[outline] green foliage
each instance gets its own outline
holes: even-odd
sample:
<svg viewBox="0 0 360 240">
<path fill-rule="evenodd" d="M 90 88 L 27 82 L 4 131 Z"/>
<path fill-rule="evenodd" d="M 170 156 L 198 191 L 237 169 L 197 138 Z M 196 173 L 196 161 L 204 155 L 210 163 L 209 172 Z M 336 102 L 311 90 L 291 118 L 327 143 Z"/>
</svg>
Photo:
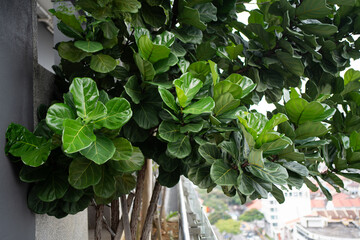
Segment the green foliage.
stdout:
<svg viewBox="0 0 360 240">
<path fill-rule="evenodd" d="M 21 159 L 24 165 L 20 173 L 21 180 L 34 184 L 28 198 L 29 208 L 38 213 L 46 213 L 60 217 L 80 211 L 93 199 L 100 203 L 107 203 L 122 194 L 128 193 L 135 185 L 134 172 L 142 168 L 145 158 L 151 158 L 160 165 L 158 180 L 163 186 L 174 186 L 182 174 L 210 193 L 217 185 L 221 186 L 224 196 L 238 197 L 243 204 L 247 199 L 266 198 L 269 192 L 280 202 L 284 201 L 283 190 L 294 187 L 299 188 L 305 183 L 312 190 L 316 189 L 310 179 L 326 181 L 338 190 L 344 186 L 338 175 L 359 181 L 359 175 L 347 169 L 359 169 L 360 89 L 359 72 L 349 68 L 350 60 L 360 58 L 360 41 L 353 37 L 360 33 L 358 12 L 360 8 L 354 1 L 321 0 L 316 2 L 287 0 L 259 2 L 258 9 L 251 10 L 247 26 L 238 20 L 238 14 L 246 11 L 247 1 L 173 1 L 77 0 L 77 7 L 84 11 L 86 20 L 83 24 L 74 15 L 61 11 L 52 11 L 61 20 L 57 28 L 72 40 L 55 45 L 61 59 L 60 66 L 53 66 L 57 76 L 55 103 L 50 106 L 46 116 L 33 133 L 16 124 L 11 124 L 6 134 L 7 142 L 5 152 Z M 267 103 L 275 103 L 276 109 L 265 116 L 252 109 L 264 96 Z M 51 177 L 63 183 L 67 177 L 68 188 L 47 184 L 50 173 L 55 173 Z M 319 164 L 327 165 L 327 172 L 318 172 Z M 326 196 L 331 198 L 327 189 L 319 185 Z M 306 78 L 306 89 L 299 89 Z M 339 73 L 347 70 L 343 79 Z"/>
<path fill-rule="evenodd" d="M 236 235 L 242 232 L 240 230 L 241 223 L 242 222 L 231 219 L 229 219 L 223 220 L 225 219 L 219 219 L 215 224 L 215 225 L 220 232 L 223 233 L 227 233 Z"/>
<path fill-rule="evenodd" d="M 239 216 L 239 220 L 247 222 L 251 222 L 257 220 L 261 220 L 265 217 L 264 216 L 261 212 L 256 209 L 252 209 L 245 212 L 241 215 Z"/>
<path fill-rule="evenodd" d="M 209 220 L 212 225 L 216 225 L 214 224 L 219 221 L 221 219 L 222 219 L 226 220 L 231 218 L 231 216 L 223 212 L 217 211 L 212 213 L 208 216 L 208 218 Z"/>
</svg>

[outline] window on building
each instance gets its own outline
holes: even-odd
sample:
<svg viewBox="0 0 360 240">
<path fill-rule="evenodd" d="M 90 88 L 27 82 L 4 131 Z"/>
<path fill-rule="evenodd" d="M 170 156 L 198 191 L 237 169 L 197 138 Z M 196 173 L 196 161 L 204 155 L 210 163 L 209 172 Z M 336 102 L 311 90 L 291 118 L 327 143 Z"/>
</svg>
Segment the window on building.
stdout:
<svg viewBox="0 0 360 240">
<path fill-rule="evenodd" d="M 302 197 L 302 192 L 299 192 L 299 197 Z"/>
<path fill-rule="evenodd" d="M 276 218 L 277 220 L 277 216 L 275 215 L 271 215 L 271 219 L 275 220 Z"/>
<path fill-rule="evenodd" d="M 290 191 L 289 196 L 292 197 L 292 192 L 291 193 Z"/>
<path fill-rule="evenodd" d="M 270 208 L 270 211 L 273 212 L 277 212 L 277 209 L 275 208 Z"/>
<path fill-rule="evenodd" d="M 270 204 L 274 204 L 274 200 L 273 202 L 271 199 Z"/>
<path fill-rule="evenodd" d="M 278 225 L 278 223 L 272 223 L 273 227 L 277 227 Z"/>
<path fill-rule="evenodd" d="M 298 192 L 294 192 L 294 197 L 297 197 L 298 196 Z"/>
</svg>

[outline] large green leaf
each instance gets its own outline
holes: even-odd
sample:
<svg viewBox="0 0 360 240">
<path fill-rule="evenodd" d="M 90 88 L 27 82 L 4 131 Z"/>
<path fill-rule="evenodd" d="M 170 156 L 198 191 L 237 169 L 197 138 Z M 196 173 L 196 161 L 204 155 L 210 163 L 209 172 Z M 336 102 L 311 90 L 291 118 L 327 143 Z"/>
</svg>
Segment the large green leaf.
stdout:
<svg viewBox="0 0 360 240">
<path fill-rule="evenodd" d="M 168 57 L 170 53 L 170 49 L 167 47 L 161 45 L 153 44 L 152 42 L 147 35 L 144 35 L 139 38 L 138 42 L 139 52 L 142 58 L 152 63 L 154 63 L 162 59 L 164 59 Z"/>
<path fill-rule="evenodd" d="M 256 88 L 256 84 L 249 78 L 245 76 L 243 76 L 239 74 L 234 73 L 225 79 L 225 81 L 229 81 L 238 85 L 242 88 L 242 91 L 241 98 L 243 98 L 247 96 L 249 94 Z"/>
<path fill-rule="evenodd" d="M 173 172 L 169 172 L 165 171 L 161 166 L 159 169 L 159 175 L 157 181 L 163 186 L 165 186 L 169 188 L 173 187 L 178 183 L 180 179 L 181 173 L 178 168 L 177 170 L 176 168 Z"/>
<path fill-rule="evenodd" d="M 214 107 L 215 107 L 215 103 L 213 99 L 210 97 L 206 97 L 192 104 L 187 106 L 183 111 L 184 114 L 198 114 L 207 113 L 211 113 Z"/>
<path fill-rule="evenodd" d="M 5 151 L 11 153 L 13 156 L 20 157 L 24 164 L 33 167 L 37 167 L 45 163 L 50 153 L 51 149 L 51 142 L 42 137 L 38 137 L 29 131 L 24 127 L 20 125 L 12 123 L 9 126 L 6 133 L 6 137 L 8 141 Z"/>
<path fill-rule="evenodd" d="M 136 186 L 136 179 L 133 175 L 129 174 L 123 174 L 123 175 L 115 177 L 116 181 L 116 187 L 117 195 L 120 196 L 125 194 L 129 194 Z"/>
<path fill-rule="evenodd" d="M 217 21 L 217 9 L 212 3 L 208 2 L 207 3 L 195 5 L 195 9 L 197 9 L 200 15 L 200 20 L 205 23 L 207 23 L 213 21 Z"/>
<path fill-rule="evenodd" d="M 178 19 L 179 21 L 179 22 L 194 26 L 195 27 L 201 30 L 205 30 L 206 29 L 206 25 L 202 22 L 201 23 L 200 16 L 198 10 L 185 6 L 184 8 L 180 10 Z"/>
<path fill-rule="evenodd" d="M 74 44 L 74 46 L 83 51 L 88 53 L 92 53 L 97 52 L 103 49 L 103 47 L 101 43 L 92 41 L 76 41 Z"/>
<path fill-rule="evenodd" d="M 286 52 L 281 51 L 277 51 L 276 54 L 277 57 L 287 70 L 288 70 L 292 73 L 298 76 L 302 76 L 304 73 L 304 68 L 305 68 L 301 60 L 301 58 L 297 57 L 294 56 Z"/>
<path fill-rule="evenodd" d="M 66 119 L 75 119 L 75 114 L 72 109 L 72 108 L 65 104 L 61 103 L 57 103 L 52 105 L 49 107 L 46 117 L 46 123 L 49 127 L 53 131 L 58 134 L 61 134 L 63 130 L 63 121 Z"/>
<path fill-rule="evenodd" d="M 187 157 L 191 152 L 191 147 L 189 138 L 187 135 L 183 135 L 178 141 L 168 143 L 167 147 L 167 151 L 173 156 L 180 159 Z"/>
<path fill-rule="evenodd" d="M 264 167 L 263 150 L 261 149 L 252 149 L 249 154 L 248 156 L 248 160 L 249 164 L 254 165 L 261 168 L 265 168 Z"/>
<path fill-rule="evenodd" d="M 200 154 L 209 164 L 213 164 L 216 160 L 221 158 L 221 154 L 217 146 L 213 144 L 207 143 L 202 145 L 201 145 L 198 150 Z"/>
<path fill-rule="evenodd" d="M 161 97 L 165 104 L 170 108 L 176 112 L 178 112 L 179 108 L 176 103 L 174 96 L 171 93 L 171 92 L 162 87 L 159 87 L 158 90 Z"/>
<path fill-rule="evenodd" d="M 328 130 L 322 123 L 318 122 L 306 122 L 306 123 L 299 125 L 299 127 L 295 130 L 296 138 L 297 139 L 305 139 L 311 137 L 318 137 L 322 136 L 328 132 Z"/>
<path fill-rule="evenodd" d="M 360 71 L 357 71 L 353 69 L 350 69 L 346 71 L 344 75 L 344 85 L 346 85 L 350 82 L 355 81 L 360 81 Z"/>
<path fill-rule="evenodd" d="M 131 76 L 127 81 L 127 82 L 124 87 L 126 92 L 130 97 L 132 101 L 136 104 L 139 104 L 142 97 L 141 95 L 142 91 L 142 90 L 135 75 L 133 76 Z"/>
<path fill-rule="evenodd" d="M 109 160 L 114 154 L 116 149 L 112 141 L 106 137 L 101 135 L 97 135 L 95 141 L 87 148 L 80 151 L 81 154 L 88 159 L 92 160 L 93 161 L 97 164 L 102 164 Z"/>
<path fill-rule="evenodd" d="M 221 94 L 215 101 L 215 107 L 213 111 L 215 116 L 218 116 L 222 114 L 237 108 L 240 104 L 240 100 L 239 99 L 235 99 L 231 93 L 227 92 L 228 93 Z"/>
<path fill-rule="evenodd" d="M 77 152 L 84 149 L 88 147 L 96 140 L 96 136 L 93 132 L 93 128 L 91 125 L 83 124 L 80 119 L 74 120 L 70 119 L 66 119 L 63 123 L 64 129 L 62 137 L 63 147 L 64 151 L 67 153 L 72 153 Z"/>
<path fill-rule="evenodd" d="M 299 28 L 303 30 L 303 31 L 307 33 L 312 34 L 319 36 L 329 36 L 335 34 L 338 30 L 338 28 L 334 25 L 330 24 L 314 23 L 311 23 L 307 24 L 299 25 Z"/>
<path fill-rule="evenodd" d="M 141 9 L 141 13 L 143 18 L 146 23 L 156 28 L 162 27 L 164 25 L 167 18 L 163 8 L 159 6 L 150 6 L 146 4 L 143 3 L 143 7 Z"/>
<path fill-rule="evenodd" d="M 158 131 L 159 136 L 163 139 L 169 142 L 174 142 L 178 141 L 184 137 L 184 134 L 180 133 L 180 125 L 171 122 L 165 121 L 163 121 L 160 125 Z"/>
<path fill-rule="evenodd" d="M 142 128 L 147 129 L 149 129 L 158 125 L 159 123 L 158 112 L 155 108 L 153 104 L 145 102 L 135 106 L 133 110 L 134 110 L 134 116 L 133 118 L 138 125 Z"/>
<path fill-rule="evenodd" d="M 216 160 L 212 165 L 211 167 L 210 174 L 212 180 L 217 184 L 221 186 L 230 186 L 237 185 L 237 181 L 238 175 L 237 171 L 227 164 L 222 160 Z"/>
<path fill-rule="evenodd" d="M 90 68 L 95 71 L 101 73 L 108 73 L 112 71 L 116 68 L 117 63 L 115 59 L 108 55 L 103 54 L 99 53 L 101 54 L 94 55 L 91 57 Z"/>
<path fill-rule="evenodd" d="M 175 86 L 178 99 L 179 103 L 183 108 L 187 106 L 195 96 L 203 85 L 201 81 L 201 80 L 194 78 L 193 77 L 191 73 L 187 73 L 182 75 L 179 79 L 174 80 L 174 82 L 173 82 Z"/>
<path fill-rule="evenodd" d="M 79 62 L 85 58 L 85 57 L 90 56 L 90 54 L 81 50 L 74 46 L 74 43 L 70 42 L 61 42 L 58 47 L 58 50 L 57 48 L 60 57 L 74 63 L 77 62 Z"/>
<path fill-rule="evenodd" d="M 109 20 L 109 21 L 104 22 L 100 24 L 101 29 L 103 32 L 104 37 L 108 39 L 112 39 L 117 38 L 117 37 L 119 30 L 115 25 L 113 21 Z"/>
<path fill-rule="evenodd" d="M 270 155 L 274 155 L 278 153 L 282 150 L 286 148 L 288 146 L 292 144 L 292 142 L 289 138 L 285 137 L 281 138 L 280 138 L 274 141 L 262 144 L 261 149 L 262 149 L 264 154 Z"/>
<path fill-rule="evenodd" d="M 188 43 L 201 44 L 202 42 L 203 34 L 201 30 L 194 27 L 188 26 L 184 26 L 184 27 L 180 29 L 172 30 L 172 31 L 176 36 L 178 39 L 184 43 Z"/>
<path fill-rule="evenodd" d="M 84 119 L 88 119 L 88 114 L 95 109 L 97 101 L 99 97 L 99 92 L 96 85 L 95 81 L 90 78 L 75 78 L 70 86 L 70 92 L 72 93 L 73 101 L 75 105 L 77 111 L 77 115 Z"/>
<path fill-rule="evenodd" d="M 196 133 L 202 130 L 202 129 L 206 123 L 205 121 L 201 121 L 199 122 L 192 122 L 180 127 L 180 132 L 183 133 L 192 132 Z"/>
<path fill-rule="evenodd" d="M 256 139 L 258 135 L 262 132 L 268 120 L 266 118 L 263 114 L 256 112 L 251 113 L 242 111 L 239 111 L 237 115 L 239 121 L 250 134 L 252 135 L 254 139 Z"/>
<path fill-rule="evenodd" d="M 68 180 L 71 186 L 72 186 L 76 189 L 84 189 L 90 186 L 98 184 L 100 182 L 102 175 L 102 166 L 97 165 L 95 162 L 88 160 L 84 158 L 77 158 L 72 161 L 69 167 L 69 175 Z"/>
<path fill-rule="evenodd" d="M 300 6 L 296 8 L 296 16 L 301 19 L 319 19 L 323 18 L 332 13 L 331 8 L 327 7 L 326 4 L 326 0 L 319 0 L 315 1 L 309 0 L 305 0 L 301 2 Z"/>
<path fill-rule="evenodd" d="M 141 3 L 136 0 L 114 0 L 115 8 L 115 10 L 118 10 L 122 12 L 135 13 L 136 13 L 139 11 L 137 10 L 141 8 Z"/>
<path fill-rule="evenodd" d="M 147 81 L 151 81 L 153 80 L 156 73 L 156 72 L 151 62 L 142 59 L 139 53 L 134 53 L 134 59 L 137 66 L 143 78 L 143 80 Z"/>
<path fill-rule="evenodd" d="M 270 162 L 265 162 L 264 168 L 260 167 L 256 165 L 251 165 L 247 167 L 251 173 L 255 176 L 260 178 L 268 182 L 283 185 L 287 183 L 286 179 L 289 177 L 287 172 L 285 168 L 278 164 Z"/>
<path fill-rule="evenodd" d="M 237 183 L 239 191 L 243 194 L 248 196 L 254 193 L 255 190 L 253 186 L 253 181 L 248 175 L 243 172 L 238 176 Z"/>
<path fill-rule="evenodd" d="M 107 102 L 106 105 L 107 111 L 107 115 L 104 117 L 94 122 L 94 123 L 109 129 L 118 129 L 120 128 L 129 121 L 132 116 L 132 111 L 130 107 L 130 104 L 126 99 L 122 98 L 115 97 Z"/>
<path fill-rule="evenodd" d="M 62 202 L 61 207 L 62 210 L 66 213 L 71 214 L 75 214 L 84 210 L 90 205 L 92 198 L 86 195 L 83 195 L 78 201 L 74 202 Z"/>
<path fill-rule="evenodd" d="M 350 146 L 354 152 L 360 151 L 360 133 L 359 133 L 356 131 L 354 131 L 350 136 Z"/>
<path fill-rule="evenodd" d="M 106 172 L 106 168 L 103 168 L 102 170 L 101 179 L 98 184 L 97 184 L 93 186 L 94 193 L 98 196 L 102 198 L 108 198 L 112 196 L 115 193 L 116 189 L 116 183 L 114 178 L 107 170 Z"/>
<path fill-rule="evenodd" d="M 356 0 L 327 0 L 327 3 L 330 4 L 336 4 L 342 6 L 342 5 L 345 6 L 354 6 L 356 2 Z"/>
<path fill-rule="evenodd" d="M 198 61 L 190 64 L 187 69 L 187 72 L 190 72 L 194 78 L 200 79 L 203 82 L 205 82 L 207 76 L 211 71 L 208 62 L 204 61 Z"/>
<path fill-rule="evenodd" d="M 120 137 L 113 140 L 113 142 L 115 146 L 116 149 L 114 155 L 112 156 L 112 160 L 129 160 L 133 153 L 133 148 L 131 144 L 127 139 L 123 138 Z"/>
<path fill-rule="evenodd" d="M 86 120 L 87 122 L 91 120 L 92 121 L 94 121 L 104 117 L 107 115 L 107 109 L 105 105 L 101 102 L 100 97 L 96 104 L 95 108 L 90 112 L 89 111 L 88 118 Z"/>
<path fill-rule="evenodd" d="M 37 195 L 38 198 L 42 201 L 47 202 L 51 202 L 57 199 L 59 199 L 63 197 L 68 189 L 69 185 L 66 175 L 65 175 L 60 172 L 57 172 L 50 174 L 46 180 L 36 184 L 34 187 L 34 191 L 36 191 Z"/>
<path fill-rule="evenodd" d="M 32 188 L 29 193 L 27 199 L 27 204 L 30 210 L 35 213 L 40 214 L 44 214 L 49 212 L 55 209 L 56 207 L 57 206 L 53 203 L 55 202 L 45 202 L 40 200 L 37 196 L 37 192 L 35 190 L 37 189 Z"/>
<path fill-rule="evenodd" d="M 284 162 L 283 165 L 286 168 L 296 173 L 301 176 L 306 177 L 309 175 L 309 172 L 307 168 L 303 165 L 297 162 L 293 161 L 291 162 Z"/>
<path fill-rule="evenodd" d="M 126 160 L 113 161 L 109 161 L 108 164 L 114 169 L 119 172 L 130 173 L 141 169 L 145 162 L 144 157 L 140 149 L 136 147 L 133 147 L 133 152 L 130 158 Z"/>
<path fill-rule="evenodd" d="M 214 98 L 215 102 L 222 94 L 229 93 L 231 93 L 235 100 L 236 99 L 241 99 L 242 95 L 242 88 L 237 84 L 231 82 L 227 80 L 223 81 L 222 81 L 215 85 L 214 90 Z"/>
<path fill-rule="evenodd" d="M 23 165 L 19 173 L 19 176 L 20 180 L 27 183 L 38 182 L 45 180 L 49 174 L 49 168 L 46 167 L 46 165 L 44 165 L 37 167 L 32 167 L 25 165 Z"/>
<path fill-rule="evenodd" d="M 53 9 L 50 9 L 49 12 L 50 12 L 65 24 L 72 29 L 78 32 L 78 33 L 82 33 L 83 31 L 80 21 L 76 18 L 76 16 L 72 14 L 68 14 L 64 12 L 60 11 L 58 11 L 58 12 Z"/>
<path fill-rule="evenodd" d="M 285 200 L 284 194 L 283 194 L 282 190 L 279 189 L 276 185 L 272 184 L 272 189 L 271 193 L 276 200 L 277 200 L 279 204 L 282 204 Z"/>
</svg>

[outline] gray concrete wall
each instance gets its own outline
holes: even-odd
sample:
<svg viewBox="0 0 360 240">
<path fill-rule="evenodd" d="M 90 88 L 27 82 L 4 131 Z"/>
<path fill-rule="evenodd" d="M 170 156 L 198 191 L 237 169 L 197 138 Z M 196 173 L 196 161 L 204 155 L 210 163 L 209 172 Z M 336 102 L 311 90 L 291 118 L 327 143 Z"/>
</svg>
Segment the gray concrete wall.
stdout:
<svg viewBox="0 0 360 240">
<path fill-rule="evenodd" d="M 10 1 L 6 0 L 0 0 L 0 113 L 0 185 L 0 240 L 33 240 L 35 237 L 35 219 L 33 214 L 28 210 L 26 201 L 27 197 L 27 185 L 20 182 L 15 165 L 8 160 L 3 151 L 5 143 L 5 134 L 7 127 L 12 121 L 23 125 L 32 130 L 33 122 L 32 96 L 33 62 L 33 30 L 32 26 L 33 10 L 33 1 L 14 0 Z"/>
<path fill-rule="evenodd" d="M 48 70 L 48 71 L 53 72 L 52 67 L 55 63 L 55 60 L 54 55 L 57 54 L 56 50 L 52 49 L 54 48 L 53 34 L 52 34 L 46 29 L 47 25 L 44 23 L 38 23 L 37 32 L 37 36 L 38 40 L 37 44 L 38 62 L 41 66 Z"/>
</svg>

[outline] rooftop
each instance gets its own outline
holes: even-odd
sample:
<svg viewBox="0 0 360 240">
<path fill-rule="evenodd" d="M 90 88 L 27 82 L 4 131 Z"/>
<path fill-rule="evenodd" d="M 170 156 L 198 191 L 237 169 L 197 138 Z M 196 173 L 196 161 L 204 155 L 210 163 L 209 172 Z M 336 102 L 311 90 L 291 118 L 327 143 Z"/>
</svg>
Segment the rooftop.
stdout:
<svg viewBox="0 0 360 240">
<path fill-rule="evenodd" d="M 345 225 L 341 222 L 329 222 L 327 227 L 322 228 L 314 227 L 304 227 L 307 231 L 311 232 L 311 233 L 325 236 L 343 238 L 360 238 L 360 229 L 354 224 L 350 222 L 348 225 Z"/>
</svg>

